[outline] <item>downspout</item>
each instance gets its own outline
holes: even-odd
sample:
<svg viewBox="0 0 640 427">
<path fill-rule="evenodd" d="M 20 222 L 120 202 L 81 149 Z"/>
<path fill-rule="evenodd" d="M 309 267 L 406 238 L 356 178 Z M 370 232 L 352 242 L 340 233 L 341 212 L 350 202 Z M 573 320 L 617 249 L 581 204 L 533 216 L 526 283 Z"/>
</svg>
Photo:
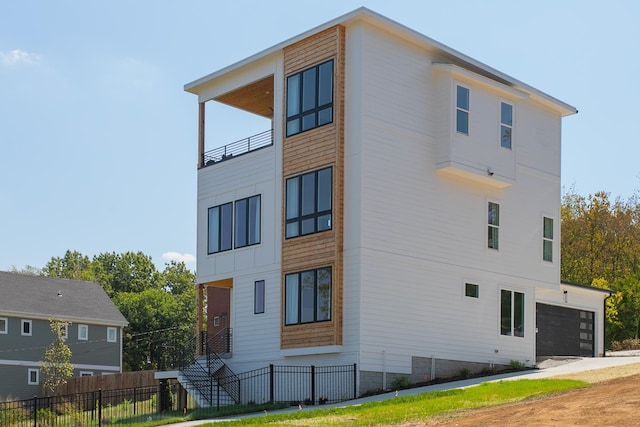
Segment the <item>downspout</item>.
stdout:
<svg viewBox="0 0 640 427">
<path fill-rule="evenodd" d="M 603 323 L 603 357 L 606 357 L 606 322 L 607 300 L 612 297 L 615 293 L 610 292 L 608 296 L 604 298 L 603 303 L 603 318 L 604 316 Z"/>
</svg>

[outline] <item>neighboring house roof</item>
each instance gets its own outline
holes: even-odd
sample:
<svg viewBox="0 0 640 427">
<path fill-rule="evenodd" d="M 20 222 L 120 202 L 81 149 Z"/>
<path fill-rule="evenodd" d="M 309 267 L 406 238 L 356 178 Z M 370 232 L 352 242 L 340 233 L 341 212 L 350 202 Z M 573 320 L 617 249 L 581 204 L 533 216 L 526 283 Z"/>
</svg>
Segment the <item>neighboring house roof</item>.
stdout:
<svg viewBox="0 0 640 427">
<path fill-rule="evenodd" d="M 607 289 L 595 287 L 593 286 L 576 283 L 575 282 L 561 281 L 561 284 L 564 285 L 571 286 L 583 289 L 590 290 L 595 292 L 599 292 L 611 295 L 611 294 L 615 294 L 615 291 Z"/>
<path fill-rule="evenodd" d="M 0 272 L 0 316 L 54 319 L 65 320 L 75 322 L 82 321 L 87 323 L 120 326 L 126 326 L 128 322 L 98 283 L 91 282 L 12 273 Z"/>
<path fill-rule="evenodd" d="M 504 84 L 517 90 L 522 91 L 538 101 L 559 111 L 563 116 L 578 113 L 576 108 L 493 68 L 439 42 L 369 9 L 365 7 L 361 7 L 353 11 L 287 40 L 238 62 L 185 85 L 183 90 L 197 94 L 202 87 L 219 77 L 265 57 L 290 45 L 336 25 L 345 25 L 360 21 L 366 22 L 383 29 L 399 37 L 419 45 L 432 52 L 444 62 L 464 68 L 474 73 Z"/>
</svg>

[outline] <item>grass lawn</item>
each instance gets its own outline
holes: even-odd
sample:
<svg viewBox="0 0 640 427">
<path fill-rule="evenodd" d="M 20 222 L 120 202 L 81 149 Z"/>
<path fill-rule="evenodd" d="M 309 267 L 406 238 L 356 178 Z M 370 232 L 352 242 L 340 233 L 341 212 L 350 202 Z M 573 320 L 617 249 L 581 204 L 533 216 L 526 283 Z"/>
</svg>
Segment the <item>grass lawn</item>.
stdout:
<svg viewBox="0 0 640 427">
<path fill-rule="evenodd" d="M 411 396 L 391 398 L 383 401 L 368 403 L 357 406 L 348 406 L 272 415 L 255 415 L 257 417 L 227 422 L 224 426 L 233 425 L 251 426 L 268 424 L 290 426 L 332 426 L 355 425 L 382 425 L 425 420 L 432 417 L 445 415 L 449 412 L 464 409 L 492 406 L 588 386 L 588 383 L 574 380 L 541 379 L 537 380 L 518 380 L 487 383 L 463 389 L 431 392 Z"/>
</svg>

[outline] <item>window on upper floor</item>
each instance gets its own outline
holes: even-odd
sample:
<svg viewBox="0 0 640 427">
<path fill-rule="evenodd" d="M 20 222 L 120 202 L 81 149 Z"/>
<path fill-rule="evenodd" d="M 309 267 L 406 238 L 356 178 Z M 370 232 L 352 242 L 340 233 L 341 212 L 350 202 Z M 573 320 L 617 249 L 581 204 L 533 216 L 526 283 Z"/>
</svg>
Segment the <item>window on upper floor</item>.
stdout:
<svg viewBox="0 0 640 427">
<path fill-rule="evenodd" d="M 39 369 L 28 369 L 28 374 L 27 381 L 28 385 L 39 385 Z"/>
<path fill-rule="evenodd" d="M 315 269 L 285 275 L 285 325 L 291 325 L 318 322 L 331 320 L 331 294 L 332 280 L 330 267 Z"/>
<path fill-rule="evenodd" d="M 220 252 L 232 249 L 232 219 L 233 204 L 231 202 L 209 208 L 208 211 L 208 254 Z"/>
<path fill-rule="evenodd" d="M 8 334 L 8 318 L 4 317 L 1 317 L 0 320 L 0 334 Z"/>
<path fill-rule="evenodd" d="M 468 297 L 475 298 L 479 298 L 479 286 L 476 284 L 469 283 L 465 283 L 465 296 Z"/>
<path fill-rule="evenodd" d="M 499 236 L 500 214 L 500 205 L 496 203 L 492 202 L 488 202 L 488 210 L 487 247 L 493 249 L 499 249 Z"/>
<path fill-rule="evenodd" d="M 500 144 L 502 148 L 512 149 L 512 145 L 513 117 L 513 106 L 505 102 L 501 102 L 500 117 Z"/>
<path fill-rule="evenodd" d="M 67 339 L 68 337 L 68 323 L 64 323 L 59 325 L 60 329 L 60 337 L 63 339 Z"/>
<path fill-rule="evenodd" d="M 501 335 L 507 336 L 524 337 L 524 325 L 525 303 L 525 297 L 524 293 L 503 289 L 501 291 L 501 302 L 500 306 L 501 314 Z"/>
<path fill-rule="evenodd" d="M 333 122 L 333 59 L 292 75 L 287 78 L 286 136 L 290 136 Z"/>
<path fill-rule="evenodd" d="M 332 229 L 332 167 L 326 168 L 293 177 L 286 180 L 286 238 L 290 238 L 319 232 Z"/>
<path fill-rule="evenodd" d="M 456 132 L 467 135 L 469 134 L 469 111 L 470 106 L 469 97 L 470 92 L 469 89 L 463 86 L 457 85 L 456 88 Z"/>
<path fill-rule="evenodd" d="M 78 340 L 87 340 L 89 339 L 88 334 L 88 325 L 79 324 L 78 327 Z"/>
<path fill-rule="evenodd" d="M 265 280 L 254 281 L 254 314 L 261 314 L 265 312 Z"/>
<path fill-rule="evenodd" d="M 107 342 L 109 342 L 113 343 L 117 342 L 117 328 L 113 327 L 107 327 Z"/>
<path fill-rule="evenodd" d="M 21 335 L 26 336 L 31 336 L 32 334 L 32 320 L 28 320 L 22 319 L 21 322 Z"/>
<path fill-rule="evenodd" d="M 543 261 L 553 262 L 553 218 L 543 217 Z"/>
<path fill-rule="evenodd" d="M 261 200 L 260 195 L 255 196 L 235 201 L 235 249 L 260 243 L 260 234 L 261 219 L 260 208 Z"/>
</svg>

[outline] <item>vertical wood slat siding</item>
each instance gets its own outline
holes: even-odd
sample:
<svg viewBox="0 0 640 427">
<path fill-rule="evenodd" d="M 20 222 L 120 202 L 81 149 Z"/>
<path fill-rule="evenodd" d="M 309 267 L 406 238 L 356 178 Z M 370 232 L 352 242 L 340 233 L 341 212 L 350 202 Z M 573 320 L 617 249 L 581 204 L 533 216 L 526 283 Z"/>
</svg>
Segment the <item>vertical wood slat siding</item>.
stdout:
<svg viewBox="0 0 640 427">
<path fill-rule="evenodd" d="M 344 153 L 344 63 L 345 29 L 341 26 L 335 26 L 290 46 L 284 49 L 284 73 L 285 77 L 330 59 L 334 59 L 334 90 L 333 123 L 283 139 L 283 189 L 282 194 L 286 194 L 285 184 L 287 178 L 329 166 L 333 167 L 333 197 L 332 230 L 291 239 L 284 239 L 284 220 L 282 226 L 283 243 L 282 250 L 281 326 L 281 349 L 327 345 L 337 345 L 342 343 L 342 280 Z M 299 325 L 284 326 L 285 301 L 284 276 L 289 273 L 328 266 L 332 267 L 332 317 L 330 321 Z M 286 198 L 282 197 L 282 212 L 286 211 Z M 283 110 L 286 115 L 286 93 L 283 99 L 285 104 Z M 286 128 L 286 116 L 282 116 L 282 122 Z"/>
</svg>

